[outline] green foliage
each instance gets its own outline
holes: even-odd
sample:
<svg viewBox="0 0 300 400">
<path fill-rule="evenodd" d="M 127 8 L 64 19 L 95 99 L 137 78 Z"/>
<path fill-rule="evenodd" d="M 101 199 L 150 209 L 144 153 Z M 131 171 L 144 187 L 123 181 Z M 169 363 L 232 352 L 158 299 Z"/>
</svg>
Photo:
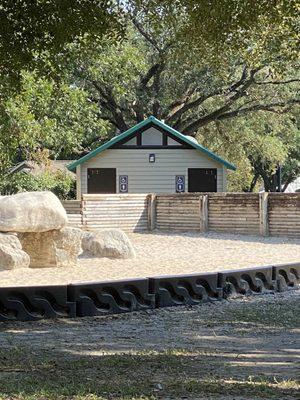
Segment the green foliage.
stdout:
<svg viewBox="0 0 300 400">
<path fill-rule="evenodd" d="M 24 0 L 2 0 L 0 10 L 0 77 L 18 78 L 19 73 L 25 66 L 32 67 L 36 62 L 36 55 L 45 50 L 55 53 L 61 51 L 64 45 L 82 37 L 87 34 L 94 38 L 98 38 L 106 34 L 121 34 L 121 14 L 113 1 L 107 0 L 75 0 L 69 1 L 49 0 L 45 1 L 37 0 L 30 1 Z"/>
<path fill-rule="evenodd" d="M 170 41 L 170 31 L 177 28 L 173 26 L 160 30 L 154 38 L 148 37 L 154 30 L 147 27 L 147 17 L 143 15 L 135 24 L 128 29 L 126 39 L 121 43 L 112 45 L 109 41 L 91 49 L 87 43 L 83 52 L 76 46 L 69 46 L 67 79 L 76 80 L 76 84 L 83 89 L 100 110 L 99 115 L 122 131 L 152 114 L 184 133 L 195 135 L 207 147 L 238 165 L 238 171 L 229 177 L 229 190 L 240 191 L 258 190 L 262 183 L 271 191 L 274 187 L 274 173 L 278 163 L 283 164 L 289 160 L 294 149 L 295 138 L 300 132 L 293 114 L 296 110 L 299 76 L 296 63 L 287 58 L 278 60 L 277 54 L 273 54 L 273 58 L 270 64 L 253 69 L 242 62 L 238 55 L 227 58 L 220 69 L 214 62 L 206 66 L 203 60 L 195 57 L 194 44 L 190 44 L 184 54 L 180 53 L 180 44 Z M 292 168 L 287 169 L 290 177 L 298 171 Z M 279 67 L 284 61 L 286 70 L 282 72 Z M 262 56 L 262 62 L 268 60 Z M 284 173 L 284 180 L 288 179 Z"/>
<path fill-rule="evenodd" d="M 0 191 L 1 195 L 7 195 L 27 191 L 51 191 L 61 199 L 75 198 L 75 182 L 72 177 L 60 171 L 46 171 L 38 176 L 34 176 L 23 172 L 19 172 L 12 175 L 3 176 L 0 183 Z"/>
<path fill-rule="evenodd" d="M 288 156 L 282 166 L 282 174 L 283 190 L 285 190 L 289 183 L 293 182 L 297 178 L 300 176 L 300 130 L 299 128 L 293 139 L 289 143 L 289 152 Z"/>
<path fill-rule="evenodd" d="M 179 50 L 175 55 L 180 55 L 192 50 L 195 56 L 203 62 L 223 68 L 233 56 L 252 65 L 260 65 L 273 59 L 275 54 L 280 55 L 277 59 L 298 59 L 299 21 L 299 2 L 295 0 L 263 0 L 259 1 L 253 0 L 215 0 L 211 1 L 201 0 L 152 0 L 145 2 L 141 0 L 131 0 L 131 11 L 151 32 L 153 36 L 166 36 L 166 32 L 178 46 Z"/>
<path fill-rule="evenodd" d="M 216 123 L 201 129 L 198 138 L 204 145 L 211 148 L 223 157 L 228 159 L 237 165 L 237 171 L 229 176 L 229 189 L 233 191 L 250 191 L 257 190 L 264 185 L 267 190 L 275 190 L 276 184 L 274 174 L 279 163 L 283 166 L 283 183 L 294 180 L 300 174 L 299 167 L 299 143 L 300 131 L 297 121 L 292 114 L 275 115 L 268 113 L 261 113 L 257 115 L 248 115 L 247 117 Z"/>
<path fill-rule="evenodd" d="M 0 151 L 2 147 L 0 162 L 0 169 L 12 164 L 16 161 L 17 156 L 27 160 L 31 153 L 39 149 L 48 148 L 52 158 L 63 158 L 76 157 L 89 142 L 97 141 L 107 134 L 108 123 L 98 118 L 98 110 L 95 104 L 88 101 L 87 93 L 79 88 L 63 83 L 57 83 L 50 79 L 38 77 L 35 73 L 23 72 L 21 91 L 15 96 L 8 98 L 4 105 L 2 116 L 3 123 L 0 128 Z"/>
<path fill-rule="evenodd" d="M 295 48 L 298 27 L 295 0 L 282 1 L 225 0 L 212 2 L 184 0 L 166 1 L 152 0 L 148 2 L 133 0 L 125 3 L 123 13 L 127 18 L 126 34 L 122 41 L 116 41 L 114 36 L 104 37 L 100 32 L 118 27 L 115 18 L 119 11 L 108 2 L 92 1 L 89 17 L 84 11 L 77 36 L 74 15 L 86 4 L 85 0 L 75 3 L 68 17 L 55 1 L 49 0 L 47 8 L 42 1 L 38 7 L 45 7 L 45 19 L 51 10 L 54 20 L 35 30 L 38 19 L 30 7 L 25 9 L 24 20 L 32 28 L 33 37 L 19 53 L 21 61 L 8 59 L 7 63 L 23 65 L 23 57 L 28 51 L 36 67 L 34 71 L 22 71 L 20 89 L 17 94 L 10 94 L 0 106 L 0 173 L 19 160 L 28 159 L 39 149 L 49 149 L 50 158 L 77 158 L 84 152 L 92 149 L 108 138 L 149 116 L 153 115 L 186 134 L 196 136 L 204 145 L 237 165 L 239 170 L 229 178 L 230 190 L 257 190 L 263 182 L 268 191 L 274 188 L 274 172 L 279 162 L 283 167 L 284 184 L 299 175 L 299 124 L 295 116 L 297 112 L 299 75 Z M 84 24 L 96 15 L 96 23 L 100 11 L 106 13 L 111 8 L 111 13 L 101 26 L 88 27 Z M 0 52 L 0 59 L 12 44 L 9 40 Z M 17 1 L 10 18 L 16 18 L 15 13 L 22 1 Z M 68 20 L 72 19 L 70 32 L 64 36 Z M 21 35 L 20 47 L 28 34 L 26 29 Z M 49 37 L 47 31 L 55 26 Z M 60 14 L 59 23 L 54 19 Z"/>
</svg>

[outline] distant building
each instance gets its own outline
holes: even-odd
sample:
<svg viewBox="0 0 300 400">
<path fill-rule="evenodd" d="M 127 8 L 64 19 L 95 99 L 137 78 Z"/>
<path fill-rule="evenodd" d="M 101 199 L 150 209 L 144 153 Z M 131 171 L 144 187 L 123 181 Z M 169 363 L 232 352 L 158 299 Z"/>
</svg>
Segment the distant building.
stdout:
<svg viewBox="0 0 300 400">
<path fill-rule="evenodd" d="M 77 180 L 77 198 L 86 193 L 152 193 L 201 192 L 226 192 L 226 184 L 227 170 L 236 170 L 235 166 L 201 145 L 192 137 L 186 136 L 152 116 L 133 127 L 110 140 L 91 152 L 68 165 L 70 171 L 76 172 Z"/>
<path fill-rule="evenodd" d="M 55 172 L 60 171 L 64 172 L 69 175 L 74 177 L 75 180 L 75 175 L 68 170 L 67 166 L 72 161 L 68 160 L 49 160 L 49 164 L 45 165 L 34 162 L 35 161 L 27 160 L 20 162 L 8 170 L 8 174 L 14 174 L 20 172 L 30 174 L 34 176 L 40 176 L 43 172 L 47 171 L 51 171 Z"/>
<path fill-rule="evenodd" d="M 296 192 L 300 192 L 300 178 L 299 176 L 296 180 L 289 184 L 286 190 L 284 191 L 287 193 Z"/>
</svg>

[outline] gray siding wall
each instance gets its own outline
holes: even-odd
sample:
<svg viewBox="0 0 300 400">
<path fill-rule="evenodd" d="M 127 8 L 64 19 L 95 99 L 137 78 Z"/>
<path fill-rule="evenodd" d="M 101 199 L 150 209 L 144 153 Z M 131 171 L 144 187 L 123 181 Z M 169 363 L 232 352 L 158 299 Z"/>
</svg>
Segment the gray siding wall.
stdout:
<svg viewBox="0 0 300 400">
<path fill-rule="evenodd" d="M 81 184 L 82 194 L 87 194 L 87 168 L 116 168 L 117 172 L 117 193 L 119 192 L 118 187 L 119 175 L 128 175 L 128 193 L 175 193 L 175 175 L 184 175 L 186 180 L 186 192 L 188 189 L 188 168 L 217 168 L 217 192 L 226 191 L 226 169 L 220 164 L 202 154 L 198 150 L 186 149 L 109 149 L 81 165 Z M 149 163 L 149 154 L 155 153 L 156 159 L 155 163 Z"/>
</svg>

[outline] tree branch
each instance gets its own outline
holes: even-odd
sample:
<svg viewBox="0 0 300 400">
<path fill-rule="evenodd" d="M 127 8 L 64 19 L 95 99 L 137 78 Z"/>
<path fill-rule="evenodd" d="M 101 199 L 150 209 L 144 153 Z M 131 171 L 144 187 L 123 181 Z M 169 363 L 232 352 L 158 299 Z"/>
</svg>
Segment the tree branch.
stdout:
<svg viewBox="0 0 300 400">
<path fill-rule="evenodd" d="M 190 119 L 184 120 L 181 125 L 183 127 L 182 130 L 187 134 L 192 134 L 196 132 L 200 127 L 219 118 L 219 116 L 230 110 L 231 106 L 239 99 L 247 95 L 247 91 L 254 82 L 255 73 L 256 74 L 260 68 L 257 68 L 250 71 L 249 76 L 245 80 L 245 70 L 244 70 L 240 79 L 236 84 L 230 86 L 227 90 L 227 94 L 231 95 L 225 104 L 212 112 L 203 116 L 198 119 L 194 120 Z M 218 94 L 221 91 L 217 91 Z M 239 88 L 239 90 L 236 89 Z"/>
<path fill-rule="evenodd" d="M 151 92 L 154 98 L 153 107 L 153 114 L 157 116 L 160 108 L 160 104 L 158 100 L 158 96 L 160 85 L 160 77 L 165 67 L 165 62 L 161 58 L 161 60 L 150 67 L 147 72 L 144 76 L 140 78 L 140 82 L 137 89 L 137 99 L 133 105 L 133 109 L 136 116 L 137 123 L 144 119 L 144 103 L 143 99 L 145 91 Z M 153 77 L 153 84 L 150 86 L 148 86 L 149 82 Z"/>
<path fill-rule="evenodd" d="M 111 112 L 113 116 L 115 121 L 114 125 L 117 126 L 120 131 L 121 132 L 125 131 L 129 128 L 128 127 L 124 119 L 123 114 L 122 112 L 126 110 L 117 104 L 113 95 L 112 90 L 112 89 L 107 86 L 104 89 L 98 82 L 94 80 L 90 80 L 90 81 L 93 86 L 105 100 L 99 99 L 99 103 L 107 110 Z"/>
<path fill-rule="evenodd" d="M 167 122 L 171 123 L 177 120 L 177 122 L 173 125 L 178 129 L 185 125 L 189 125 L 187 120 L 182 122 L 180 120 L 183 115 L 188 111 L 199 106 L 203 103 L 210 98 L 224 94 L 227 95 L 235 93 L 229 100 L 226 106 L 226 109 L 229 104 L 233 102 L 244 95 L 246 90 L 254 81 L 254 76 L 260 68 L 255 69 L 250 71 L 249 78 L 248 75 L 247 66 L 244 66 L 240 79 L 236 82 L 225 88 L 218 89 L 206 95 L 202 95 L 190 102 L 181 103 L 177 107 L 170 111 L 166 118 Z M 239 91 L 237 90 L 242 87 L 242 90 Z M 222 112 L 222 108 L 217 112 Z M 190 97 L 186 99 L 189 101 Z M 190 121 L 190 125 L 193 123 Z"/>
<path fill-rule="evenodd" d="M 284 81 L 264 81 L 260 82 L 256 81 L 254 83 L 258 85 L 269 85 L 269 84 L 273 85 L 290 84 L 288 83 L 300 82 L 300 79 L 295 79 L 297 78 L 293 79 L 292 79 Z"/>
<path fill-rule="evenodd" d="M 158 72 L 161 73 L 163 68 L 163 64 L 162 62 L 158 62 L 156 63 L 148 69 L 147 73 L 141 78 L 140 83 L 140 89 L 145 89 L 151 78 L 155 76 Z"/>
<path fill-rule="evenodd" d="M 212 97 L 222 94 L 222 88 L 221 90 L 217 90 L 207 95 L 204 95 L 200 96 L 196 99 L 188 103 L 184 104 L 172 114 L 170 114 L 167 118 L 167 123 L 174 122 L 172 121 L 177 120 L 176 124 L 175 124 L 177 129 L 178 127 L 180 122 L 180 118 L 181 118 L 183 114 L 190 110 L 190 109 L 195 108 L 202 104 L 203 102 Z"/>
<path fill-rule="evenodd" d="M 159 52 L 162 50 L 155 39 L 154 40 L 137 20 L 134 16 L 132 16 L 130 17 L 132 22 L 140 34 L 145 38 L 147 42 L 151 44 L 153 48 Z"/>
<path fill-rule="evenodd" d="M 241 108 L 230 112 L 221 114 L 218 118 L 218 120 L 222 120 L 231 118 L 247 114 L 256 111 L 264 111 L 282 114 L 287 112 L 287 107 L 288 109 L 292 106 L 296 104 L 300 104 L 300 99 L 291 99 L 285 102 L 277 102 L 266 104 L 260 104 L 254 105 L 250 107 Z M 279 109 L 277 108 L 281 108 L 281 110 Z"/>
</svg>

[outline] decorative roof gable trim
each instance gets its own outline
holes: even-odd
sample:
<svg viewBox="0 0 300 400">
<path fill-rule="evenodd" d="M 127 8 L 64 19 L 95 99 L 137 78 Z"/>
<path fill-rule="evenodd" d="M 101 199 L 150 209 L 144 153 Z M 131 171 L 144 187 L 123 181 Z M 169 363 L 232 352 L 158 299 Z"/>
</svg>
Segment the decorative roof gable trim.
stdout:
<svg viewBox="0 0 300 400">
<path fill-rule="evenodd" d="M 163 129 L 206 155 L 210 158 L 223 165 L 227 168 L 232 170 L 236 170 L 236 166 L 223 159 L 200 144 L 195 142 L 173 128 L 167 125 L 163 122 L 157 119 L 153 116 L 150 117 L 141 122 L 122 133 L 114 137 L 86 155 L 75 161 L 69 164 L 67 167 L 70 171 L 74 171 L 78 165 L 81 165 L 102 152 L 110 148 L 117 143 L 148 124 L 151 123 Z"/>
</svg>

